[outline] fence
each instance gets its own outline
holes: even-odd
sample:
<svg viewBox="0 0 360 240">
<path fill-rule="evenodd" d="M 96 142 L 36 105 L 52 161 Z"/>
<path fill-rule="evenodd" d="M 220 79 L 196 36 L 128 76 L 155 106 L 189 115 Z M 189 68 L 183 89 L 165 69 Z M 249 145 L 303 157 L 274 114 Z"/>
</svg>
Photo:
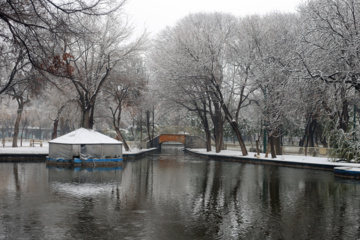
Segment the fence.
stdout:
<svg viewBox="0 0 360 240">
<path fill-rule="evenodd" d="M 330 153 L 331 149 L 332 148 L 316 147 L 310 147 L 304 148 L 306 147 L 287 146 L 282 146 L 282 151 L 283 155 L 304 155 L 311 156 L 328 157 Z"/>
<path fill-rule="evenodd" d="M 44 140 L 35 139 L 18 139 L 18 146 L 29 147 L 27 146 L 34 147 L 37 145 L 41 146 L 39 147 L 43 147 Z M 2 147 L 10 147 L 12 146 L 13 138 L 7 137 L 1 140 Z"/>
</svg>

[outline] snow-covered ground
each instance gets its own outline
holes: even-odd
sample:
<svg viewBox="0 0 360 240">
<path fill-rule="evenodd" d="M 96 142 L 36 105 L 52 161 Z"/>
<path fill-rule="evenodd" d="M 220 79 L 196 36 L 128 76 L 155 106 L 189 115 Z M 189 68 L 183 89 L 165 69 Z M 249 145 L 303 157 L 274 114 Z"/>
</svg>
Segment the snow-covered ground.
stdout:
<svg viewBox="0 0 360 240">
<path fill-rule="evenodd" d="M 48 154 L 49 152 L 49 146 L 48 142 L 44 141 L 42 147 L 39 146 L 39 143 L 35 144 L 35 146 L 34 147 L 30 147 L 30 142 L 26 141 L 27 142 L 23 142 L 22 147 L 20 147 L 20 141 L 18 144 L 19 147 L 15 148 L 12 147 L 12 142 L 7 141 L 4 148 L 1 144 L 0 149 L 0 154 Z M 131 150 L 127 152 L 123 149 L 123 153 L 126 154 L 137 154 L 141 152 L 147 151 L 150 149 L 144 149 L 132 148 Z"/>
<path fill-rule="evenodd" d="M 18 142 L 18 147 L 14 148 L 10 146 L 12 146 L 12 142 L 8 141 L 6 143 L 5 141 L 5 146 L 4 148 L 1 144 L 0 150 L 0 154 L 46 154 L 49 152 L 48 148 L 48 144 L 47 142 L 43 142 L 43 146 L 41 148 L 38 143 L 34 145 L 36 146 L 34 147 L 30 147 L 30 143 L 29 141 L 25 141 L 22 143 L 22 147 L 20 146 L 20 142 Z"/>
<path fill-rule="evenodd" d="M 242 156 L 242 155 L 241 151 L 227 150 L 223 150 L 219 153 L 214 152 L 216 151 L 206 152 L 206 149 L 191 149 L 190 151 L 201 154 L 207 155 L 222 156 L 226 156 L 246 158 L 252 159 L 257 158 L 257 159 L 275 161 L 282 162 L 290 162 L 308 164 L 317 164 L 333 166 L 338 167 L 360 167 L 360 163 L 354 163 L 336 162 L 332 161 L 329 159 L 325 157 L 300 156 L 298 155 L 278 155 L 277 158 L 270 158 L 272 157 L 265 158 L 265 154 L 261 153 L 259 157 L 255 156 L 255 152 L 249 152 L 248 156 Z"/>
</svg>

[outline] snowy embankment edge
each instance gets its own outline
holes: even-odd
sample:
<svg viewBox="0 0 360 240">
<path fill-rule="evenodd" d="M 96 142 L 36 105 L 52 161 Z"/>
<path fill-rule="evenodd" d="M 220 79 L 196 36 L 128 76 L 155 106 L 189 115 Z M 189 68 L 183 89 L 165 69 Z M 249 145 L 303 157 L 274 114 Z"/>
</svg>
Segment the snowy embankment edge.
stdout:
<svg viewBox="0 0 360 240">
<path fill-rule="evenodd" d="M 20 147 L 14 148 L 10 147 L 6 147 L 4 148 L 0 148 L 0 157 L 6 157 L 27 156 L 31 156 L 36 157 L 36 154 L 37 155 L 41 156 L 48 155 L 49 152 L 48 147 Z M 123 158 L 127 158 L 132 159 L 139 157 L 144 156 L 158 150 L 157 148 L 152 148 L 150 149 L 134 149 L 130 151 L 126 152 L 127 151 L 123 151 Z"/>
<path fill-rule="evenodd" d="M 126 151 L 124 152 L 123 150 L 123 156 L 124 160 L 137 158 L 140 157 L 144 156 L 148 154 L 150 154 L 156 151 L 158 151 L 158 149 L 156 148 L 151 148 L 149 149 L 137 149 L 137 151 L 132 151 L 126 152 Z"/>
<path fill-rule="evenodd" d="M 193 149 L 187 148 L 186 151 L 197 155 L 219 160 L 237 161 L 241 162 L 256 163 L 269 164 L 282 166 L 293 167 L 298 167 L 309 168 L 327 170 L 332 170 L 336 167 L 360 168 L 360 164 L 356 163 L 352 163 L 336 162 L 331 161 L 327 158 L 323 157 L 297 156 L 291 155 L 278 155 L 277 158 L 270 158 L 272 157 L 265 158 L 265 154 L 261 154 L 257 157 L 254 152 L 249 152 L 247 156 L 242 156 L 241 151 L 222 150 L 219 154 L 213 151 L 207 152 L 206 149 Z"/>
</svg>

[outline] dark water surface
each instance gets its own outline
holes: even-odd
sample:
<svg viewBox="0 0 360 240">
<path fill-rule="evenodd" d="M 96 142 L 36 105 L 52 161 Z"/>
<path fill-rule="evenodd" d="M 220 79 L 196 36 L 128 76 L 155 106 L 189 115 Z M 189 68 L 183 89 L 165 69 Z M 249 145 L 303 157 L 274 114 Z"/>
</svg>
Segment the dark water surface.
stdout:
<svg viewBox="0 0 360 240">
<path fill-rule="evenodd" d="M 183 153 L 180 149 L 163 148 L 163 153 L 124 163 L 123 169 L 71 169 L 49 168 L 43 163 L 0 163 L 0 239 L 148 239 L 152 240 L 177 239 L 360 239 L 360 182 L 335 178 L 332 172 L 214 161 L 207 160 Z"/>
</svg>

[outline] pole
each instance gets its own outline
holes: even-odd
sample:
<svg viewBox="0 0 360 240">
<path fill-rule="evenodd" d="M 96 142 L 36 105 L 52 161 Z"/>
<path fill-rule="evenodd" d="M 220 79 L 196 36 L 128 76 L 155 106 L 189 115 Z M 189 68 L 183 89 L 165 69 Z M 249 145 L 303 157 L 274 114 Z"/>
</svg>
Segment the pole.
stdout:
<svg viewBox="0 0 360 240">
<path fill-rule="evenodd" d="M 356 106 L 354 103 L 354 107 L 353 122 L 353 140 L 356 141 Z"/>
<path fill-rule="evenodd" d="M 263 135 L 263 152 L 266 153 L 267 147 L 267 132 L 266 127 L 264 124 Z"/>
<path fill-rule="evenodd" d="M 265 105 L 264 114 L 265 112 L 264 116 L 265 120 L 264 118 L 263 140 L 263 149 L 264 153 L 266 153 L 267 147 L 267 120 L 266 122 L 267 115 L 266 117 L 267 113 L 267 89 L 265 85 L 264 90 L 264 101 Z"/>
</svg>

